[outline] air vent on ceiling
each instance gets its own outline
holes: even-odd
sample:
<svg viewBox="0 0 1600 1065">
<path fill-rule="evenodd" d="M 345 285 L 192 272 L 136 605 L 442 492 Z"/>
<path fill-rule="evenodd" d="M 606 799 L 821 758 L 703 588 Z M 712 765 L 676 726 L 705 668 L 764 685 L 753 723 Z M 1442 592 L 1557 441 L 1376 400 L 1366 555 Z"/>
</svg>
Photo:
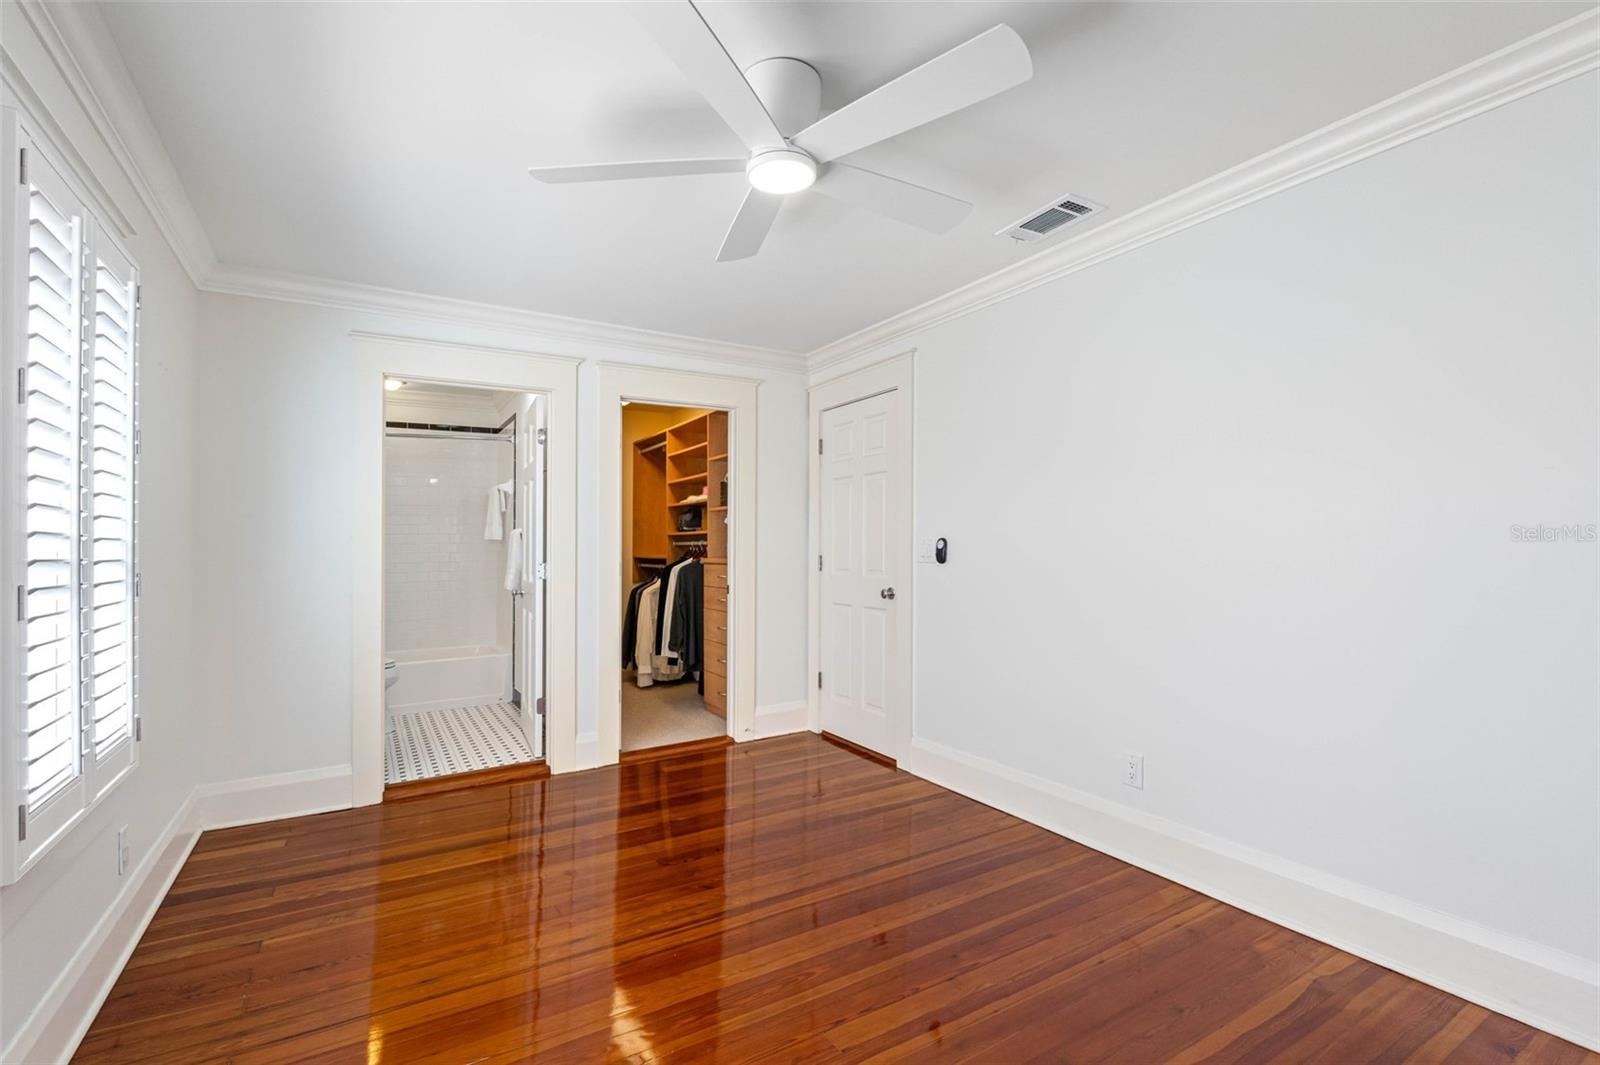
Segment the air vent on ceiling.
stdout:
<svg viewBox="0 0 1600 1065">
<path fill-rule="evenodd" d="M 996 235 L 1008 237 L 1021 241 L 1037 241 L 1067 225 L 1103 211 L 1103 207 L 1080 197 L 1069 197 L 1057 200 L 1024 218 L 998 231 Z"/>
</svg>

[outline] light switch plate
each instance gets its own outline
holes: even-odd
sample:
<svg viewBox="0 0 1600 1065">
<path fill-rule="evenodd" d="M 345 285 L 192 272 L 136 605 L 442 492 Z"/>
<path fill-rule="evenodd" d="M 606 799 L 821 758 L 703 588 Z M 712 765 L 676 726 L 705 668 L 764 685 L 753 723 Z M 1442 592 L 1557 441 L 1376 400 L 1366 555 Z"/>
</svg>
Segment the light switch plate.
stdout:
<svg viewBox="0 0 1600 1065">
<path fill-rule="evenodd" d="M 936 538 L 927 537 L 918 539 L 918 561 L 922 563 L 933 563 L 935 559 L 935 550 Z"/>
</svg>

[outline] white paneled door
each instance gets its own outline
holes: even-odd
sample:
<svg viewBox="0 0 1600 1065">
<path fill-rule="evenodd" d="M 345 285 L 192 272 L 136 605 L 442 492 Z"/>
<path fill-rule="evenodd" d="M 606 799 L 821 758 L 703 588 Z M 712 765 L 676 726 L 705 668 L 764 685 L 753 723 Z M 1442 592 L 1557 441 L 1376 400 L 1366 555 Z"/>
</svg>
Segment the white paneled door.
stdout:
<svg viewBox="0 0 1600 1065">
<path fill-rule="evenodd" d="M 908 678 L 898 675 L 899 627 L 911 623 L 902 613 L 895 585 L 909 575 L 900 573 L 909 514 L 906 456 L 897 455 L 898 392 L 887 392 L 822 412 L 821 419 L 821 468 L 820 715 L 822 730 L 889 757 L 898 757 L 893 714 L 903 701 Z"/>
<path fill-rule="evenodd" d="M 528 395 L 519 420 L 517 452 L 517 476 L 518 523 L 522 535 L 521 594 L 516 596 L 517 684 L 522 699 L 522 720 L 529 746 L 535 758 L 545 758 L 545 656 L 546 540 L 547 402 L 543 396 Z"/>
</svg>

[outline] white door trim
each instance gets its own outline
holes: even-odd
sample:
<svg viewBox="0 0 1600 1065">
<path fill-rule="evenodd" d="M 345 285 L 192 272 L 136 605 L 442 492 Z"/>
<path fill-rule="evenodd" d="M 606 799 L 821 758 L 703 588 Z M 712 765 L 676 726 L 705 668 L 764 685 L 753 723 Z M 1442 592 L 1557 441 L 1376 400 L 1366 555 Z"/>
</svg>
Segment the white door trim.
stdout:
<svg viewBox="0 0 1600 1065">
<path fill-rule="evenodd" d="M 899 415 L 895 425 L 895 446 L 904 458 L 908 518 L 900 550 L 901 584 L 896 585 L 902 619 L 891 655 L 894 670 L 891 732 L 893 749 L 882 753 L 904 762 L 910 753 L 913 730 L 914 681 L 913 664 L 916 569 L 915 565 L 914 364 L 915 348 L 809 388 L 808 529 L 808 632 L 807 727 L 815 733 L 821 730 L 819 690 L 816 679 L 820 670 L 821 642 L 820 583 L 816 560 L 822 549 L 819 442 L 823 411 L 891 391 L 899 392 Z"/>
<path fill-rule="evenodd" d="M 596 736 L 577 741 L 579 767 L 615 764 L 620 754 L 622 593 L 620 560 L 622 471 L 621 404 L 623 399 L 677 406 L 725 409 L 731 413 L 730 595 L 731 663 L 728 715 L 729 734 L 737 741 L 755 738 L 756 644 L 757 397 L 760 381 L 753 379 L 601 362 L 597 392 L 598 478 L 599 663 Z"/>
<path fill-rule="evenodd" d="M 547 761 L 553 773 L 575 769 L 577 649 L 576 578 L 577 366 L 582 360 L 540 353 L 437 342 L 352 332 L 355 361 L 352 409 L 355 425 L 352 599 L 351 750 L 353 806 L 381 802 L 383 787 L 383 625 L 384 621 L 383 484 L 383 377 L 392 376 L 545 394 L 549 402 L 547 508 L 549 582 L 545 593 L 548 624 L 546 696 Z"/>
</svg>

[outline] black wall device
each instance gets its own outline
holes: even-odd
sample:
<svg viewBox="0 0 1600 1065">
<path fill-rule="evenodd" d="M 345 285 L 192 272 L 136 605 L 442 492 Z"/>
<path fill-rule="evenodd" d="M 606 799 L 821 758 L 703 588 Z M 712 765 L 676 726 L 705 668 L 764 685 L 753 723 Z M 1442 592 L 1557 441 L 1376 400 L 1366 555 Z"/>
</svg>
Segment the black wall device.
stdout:
<svg viewBox="0 0 1600 1065">
<path fill-rule="evenodd" d="M 948 556 L 948 543 L 946 539 L 941 537 L 936 540 L 935 545 L 935 559 L 938 564 L 946 564 Z"/>
</svg>

